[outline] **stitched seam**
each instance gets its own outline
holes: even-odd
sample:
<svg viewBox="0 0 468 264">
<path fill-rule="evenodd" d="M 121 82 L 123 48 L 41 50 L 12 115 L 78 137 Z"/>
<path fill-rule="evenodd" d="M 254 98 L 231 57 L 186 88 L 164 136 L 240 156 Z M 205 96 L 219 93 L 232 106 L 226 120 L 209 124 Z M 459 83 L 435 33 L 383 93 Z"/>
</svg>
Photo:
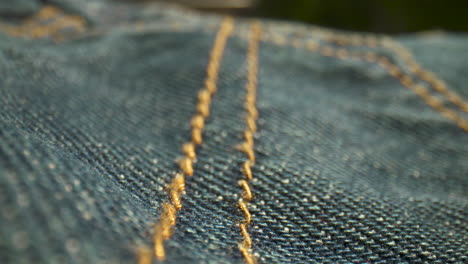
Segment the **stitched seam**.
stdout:
<svg viewBox="0 0 468 264">
<path fill-rule="evenodd" d="M 330 41 L 342 46 L 348 45 L 351 46 L 358 46 L 363 45 L 372 48 L 379 46 L 394 52 L 397 56 L 401 58 L 411 72 L 424 81 L 431 85 L 435 91 L 441 94 L 461 110 L 468 113 L 468 103 L 459 95 L 455 92 L 450 90 L 447 86 L 444 81 L 437 77 L 436 74 L 425 69 L 421 65 L 417 63 L 412 53 L 401 44 L 395 40 L 389 38 L 385 38 L 382 40 L 374 36 L 369 36 L 365 37 L 358 35 L 354 35 L 348 36 L 330 32 L 326 32 L 326 38 Z"/>
<path fill-rule="evenodd" d="M 137 263 L 140 264 L 150 264 L 152 263 L 152 259 L 153 253 L 150 248 L 143 246 L 141 246 L 136 249 L 137 253 Z"/>
<path fill-rule="evenodd" d="M 210 107 L 213 94 L 216 92 L 219 72 L 221 61 L 227 41 L 233 30 L 234 26 L 234 20 L 228 16 L 222 22 L 214 41 L 213 47 L 211 51 L 210 58 L 207 68 L 207 75 L 204 88 L 199 93 L 196 108 L 196 112 L 191 121 L 192 130 L 191 131 L 191 141 L 183 144 L 182 148 L 184 155 L 178 162 L 179 170 L 175 176 L 167 187 L 170 199 L 162 205 L 163 210 L 158 221 L 154 226 L 154 234 L 153 238 L 154 248 L 154 256 L 159 260 L 164 260 L 166 256 L 164 242 L 170 238 L 174 230 L 177 214 L 182 208 L 181 197 L 185 189 L 185 176 L 193 176 L 193 167 L 196 157 L 196 149 L 202 142 L 202 133 L 206 119 L 210 113 Z M 152 258 L 148 250 L 143 249 L 137 251 L 138 263 L 143 264 L 151 263 Z"/>
<path fill-rule="evenodd" d="M 243 192 L 241 197 L 238 202 L 239 207 L 245 217 L 239 224 L 240 230 L 243 240 L 239 245 L 239 249 L 244 257 L 246 264 L 253 264 L 258 262 L 252 252 L 252 240 L 248 231 L 252 218 L 251 214 L 248 207 L 253 197 L 253 192 L 250 186 L 250 183 L 253 177 L 251 168 L 253 167 L 255 161 L 254 142 L 254 135 L 257 129 L 256 122 L 258 118 L 258 111 L 256 107 L 256 98 L 258 67 L 258 54 L 261 30 L 261 26 L 260 22 L 256 21 L 251 24 L 248 40 L 247 63 L 248 70 L 247 75 L 247 82 L 245 88 L 246 92 L 244 105 L 245 111 L 245 120 L 246 128 L 244 132 L 244 141 L 237 148 L 246 155 L 247 160 L 243 162 L 241 170 L 246 179 L 239 180 L 239 184 L 242 188 Z"/>
<path fill-rule="evenodd" d="M 21 25 L 13 26 L 0 24 L 0 30 L 9 35 L 15 37 L 27 37 L 35 39 L 51 36 L 60 40 L 61 36 L 59 35 L 60 31 L 68 27 L 69 27 L 79 32 L 83 32 L 85 30 L 86 24 L 85 20 L 81 17 L 73 15 L 68 15 L 56 7 L 50 6 L 45 6 L 32 16 L 24 21 Z M 42 24 L 48 20 L 54 20 L 51 22 L 46 24 Z"/>
<path fill-rule="evenodd" d="M 468 121 L 466 120 L 456 112 L 444 106 L 442 101 L 430 93 L 429 89 L 422 85 L 414 82 L 410 75 L 404 73 L 402 69 L 395 64 L 391 63 L 389 59 L 374 52 L 370 51 L 366 52 L 350 51 L 343 48 L 337 48 L 327 45 L 322 45 L 315 41 L 309 41 L 304 43 L 299 39 L 293 39 L 289 42 L 285 39 L 281 37 L 269 37 L 261 39 L 283 47 L 287 45 L 297 48 L 304 48 L 313 52 L 317 52 L 321 55 L 327 57 L 334 57 L 338 59 L 356 59 L 376 64 L 388 72 L 393 77 L 399 81 L 403 86 L 411 90 L 424 100 L 423 101 L 437 111 L 444 117 L 454 122 L 458 126 L 468 133 Z"/>
<path fill-rule="evenodd" d="M 411 72 L 417 76 L 421 80 L 431 85 L 435 91 L 440 93 L 443 97 L 454 104 L 460 111 L 468 112 L 468 102 L 455 92 L 450 90 L 444 81 L 437 77 L 435 73 L 426 70 L 416 62 L 410 51 L 396 41 L 388 37 L 381 39 L 374 35 L 368 34 L 366 37 L 358 34 L 341 34 L 333 31 L 315 27 L 312 29 L 302 27 L 303 29 L 325 35 L 325 41 L 332 42 L 338 45 L 343 46 L 347 45 L 352 46 L 361 46 L 363 45 L 372 48 L 379 46 L 393 52 L 402 59 Z"/>
</svg>

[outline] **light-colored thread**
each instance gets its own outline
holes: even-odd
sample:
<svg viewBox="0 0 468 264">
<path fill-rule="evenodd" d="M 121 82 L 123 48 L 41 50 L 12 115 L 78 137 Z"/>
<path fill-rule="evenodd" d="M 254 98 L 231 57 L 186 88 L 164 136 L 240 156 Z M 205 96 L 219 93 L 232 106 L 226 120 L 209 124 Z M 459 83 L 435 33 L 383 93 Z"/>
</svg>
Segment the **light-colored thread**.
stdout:
<svg viewBox="0 0 468 264">
<path fill-rule="evenodd" d="M 248 144 L 252 145 L 254 141 L 253 133 L 250 131 L 245 131 L 244 134 L 244 138 Z M 259 118 L 258 117 L 258 114 L 255 114 L 255 119 Z M 249 112 L 250 115 L 254 115 L 253 114 Z"/>
<path fill-rule="evenodd" d="M 251 250 L 252 242 L 249 234 L 247 228 L 247 224 L 243 223 L 242 222 L 239 226 L 241 230 L 241 234 L 244 238 L 243 242 L 239 245 L 239 248 L 247 264 L 253 264 L 257 263 L 257 262 L 256 258 L 252 255 Z"/>
<path fill-rule="evenodd" d="M 250 181 L 252 178 L 252 174 L 251 167 L 252 165 L 250 161 L 248 160 L 243 163 L 243 170 L 244 174 L 246 177 L 246 179 Z"/>
<path fill-rule="evenodd" d="M 243 242 L 241 243 L 243 243 L 245 247 L 250 248 L 252 245 L 252 241 L 249 233 L 247 227 L 248 223 L 241 223 L 240 226 L 242 236 L 245 238 Z"/>
<path fill-rule="evenodd" d="M 468 103 L 459 95 L 455 92 L 450 90 L 445 83 L 440 79 L 435 76 L 435 74 L 425 69 L 420 65 L 416 61 L 410 51 L 397 42 L 393 40 L 386 38 L 381 42 L 383 46 L 388 48 L 394 51 L 397 55 L 401 57 L 403 61 L 407 64 L 410 71 L 415 74 L 423 80 L 430 84 L 434 89 L 445 96 L 451 102 L 455 105 L 460 107 L 461 111 L 468 112 Z"/>
<path fill-rule="evenodd" d="M 57 33 L 58 33 L 65 28 L 69 27 L 79 32 L 83 32 L 86 26 L 86 23 L 84 19 L 78 16 L 66 14 L 58 8 L 50 6 L 46 6 L 39 10 L 38 13 L 27 19 L 20 25 L 16 26 L 0 24 L 0 29 L 9 35 L 16 37 L 20 37 L 41 38 L 50 36 L 58 38 Z M 56 19 L 48 24 L 42 25 L 44 21 L 54 19 Z"/>
<path fill-rule="evenodd" d="M 242 198 L 246 201 L 248 202 L 251 201 L 252 197 L 252 193 L 247 180 L 241 180 L 239 181 L 240 187 L 241 185 L 244 190 L 244 193 Z M 246 176 L 247 178 L 249 177 L 247 176 Z"/>
<path fill-rule="evenodd" d="M 249 183 L 253 177 L 251 169 L 255 162 L 254 141 L 254 135 L 257 129 L 256 122 L 258 118 L 258 112 L 256 106 L 256 97 L 258 69 L 258 53 L 261 30 L 261 23 L 256 21 L 251 25 L 249 35 L 247 61 L 248 72 L 247 77 L 245 103 L 245 121 L 246 129 L 244 132 L 244 142 L 237 146 L 239 150 L 246 154 L 247 160 L 243 162 L 241 170 L 245 177 L 245 179 L 240 180 L 239 183 L 243 190 L 241 199 L 239 199 L 238 205 L 243 214 L 244 219 L 239 224 L 239 226 L 243 240 L 238 246 L 247 264 L 253 264 L 258 262 L 252 252 L 252 241 L 248 229 L 252 219 L 248 206 L 253 197 L 253 193 Z"/>
<path fill-rule="evenodd" d="M 202 142 L 202 133 L 201 129 L 195 128 L 193 128 L 192 133 L 192 142 L 196 144 L 197 145 L 201 144 Z"/>
<path fill-rule="evenodd" d="M 204 123 L 205 117 L 202 115 L 198 114 L 194 116 L 192 120 L 192 126 L 195 128 L 202 130 L 204 127 Z"/>
<path fill-rule="evenodd" d="M 175 209 L 180 210 L 182 209 L 181 199 L 179 194 L 185 190 L 185 178 L 183 174 L 179 173 L 178 173 L 169 187 L 171 197 L 173 205 L 174 205 Z"/>
<path fill-rule="evenodd" d="M 341 59 L 338 53 L 340 53 L 342 57 L 361 60 L 377 64 L 389 73 L 389 75 L 399 80 L 402 85 L 411 90 L 423 99 L 423 101 L 437 111 L 444 117 L 454 122 L 458 126 L 466 132 L 468 132 L 468 122 L 456 112 L 444 106 L 440 100 L 429 92 L 428 88 L 422 85 L 415 83 L 412 78 L 396 65 L 390 62 L 388 58 L 369 51 L 365 52 L 354 51 L 350 51 L 340 48 L 335 48 L 331 46 L 322 45 L 313 40 L 302 45 L 302 47 L 313 52 L 318 52 L 320 55 L 328 57 L 335 57 Z M 290 43 L 285 44 L 281 40 L 277 40 L 274 36 L 269 38 L 264 38 L 264 40 L 268 41 L 280 46 L 289 45 Z"/>
<path fill-rule="evenodd" d="M 188 157 L 193 160 L 194 159 L 196 158 L 195 145 L 193 142 L 190 142 L 183 145 L 183 151 L 187 157 Z"/>
<path fill-rule="evenodd" d="M 468 112 L 468 102 L 455 92 L 450 90 L 445 83 L 432 72 L 425 69 L 419 64 L 416 61 L 412 53 L 406 48 L 398 42 L 389 38 L 385 38 L 381 39 L 375 36 L 370 36 L 364 37 L 356 34 L 350 36 L 330 32 L 326 32 L 325 35 L 327 40 L 342 46 L 347 45 L 364 45 L 373 48 L 380 46 L 388 49 L 396 54 L 407 65 L 410 72 L 414 74 L 433 87 L 433 89 L 443 95 L 452 103 L 460 108 L 463 112 Z M 323 30 L 318 30 L 324 32 Z"/>
<path fill-rule="evenodd" d="M 182 209 L 181 196 L 185 190 L 185 176 L 193 176 L 193 166 L 196 156 L 196 147 L 202 143 L 202 131 L 204 127 L 205 120 L 208 116 L 212 97 L 216 89 L 221 59 L 228 39 L 232 32 L 234 27 L 234 20 L 228 17 L 223 20 L 216 36 L 210 56 L 210 60 L 207 67 L 207 75 L 204 89 L 199 92 L 196 113 L 191 120 L 192 132 L 192 138 L 190 142 L 183 144 L 182 149 L 184 156 L 178 161 L 180 172 L 176 174 L 167 188 L 171 199 L 163 204 L 163 210 L 159 219 L 154 228 L 154 235 L 153 239 L 154 245 L 154 255 L 159 260 L 164 260 L 166 256 L 164 245 L 165 240 L 167 240 L 171 237 L 176 221 L 178 211 Z M 138 258 L 145 260 L 145 255 Z M 138 264 L 146 264 L 143 261 Z M 139 250 L 136 254 L 140 254 Z"/>
<path fill-rule="evenodd" d="M 185 156 L 179 160 L 179 166 L 183 173 L 188 176 L 192 176 L 193 174 L 193 159 L 187 156 Z"/>
<path fill-rule="evenodd" d="M 209 116 L 209 107 L 205 104 L 198 104 L 197 106 L 197 110 L 202 116 L 206 118 L 207 117 Z"/>
<path fill-rule="evenodd" d="M 137 263 L 142 264 L 151 264 L 152 262 L 153 253 L 151 249 L 145 246 L 140 246 L 142 247 L 137 248 L 137 253 L 138 251 L 137 258 Z"/>
<path fill-rule="evenodd" d="M 251 163 L 254 163 L 255 161 L 255 155 L 253 150 L 251 146 L 252 146 L 253 141 L 250 143 L 246 141 L 237 146 L 237 149 L 243 152 L 247 155 L 248 158 Z"/>
<path fill-rule="evenodd" d="M 250 224 L 251 220 L 251 215 L 248 209 L 248 205 L 246 201 L 245 201 L 241 198 L 238 203 L 240 208 L 244 215 L 244 220 L 246 224 Z M 251 192 L 250 189 L 249 192 Z M 250 188 L 249 186 L 248 188 Z"/>
</svg>

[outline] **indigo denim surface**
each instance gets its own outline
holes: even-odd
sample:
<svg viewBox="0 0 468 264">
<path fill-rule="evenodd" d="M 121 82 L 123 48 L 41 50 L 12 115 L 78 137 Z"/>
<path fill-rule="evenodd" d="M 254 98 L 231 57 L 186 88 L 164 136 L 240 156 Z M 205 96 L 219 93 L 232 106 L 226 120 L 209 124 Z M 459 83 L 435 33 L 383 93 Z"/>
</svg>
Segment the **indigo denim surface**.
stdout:
<svg viewBox="0 0 468 264">
<path fill-rule="evenodd" d="M 260 263 L 467 263 L 468 113 L 468 62 L 468 35 L 448 33 L 409 35 L 392 40 L 384 36 L 367 36 L 303 25 L 261 20 L 262 33 L 258 53 L 259 66 L 256 104 L 259 112 L 255 142 L 256 161 L 252 169 L 251 187 L 253 198 L 249 205 L 252 221 L 248 231 L 252 239 L 252 252 Z M 190 121 L 195 112 L 199 91 L 204 87 L 210 53 L 222 19 L 155 4 L 89 0 L 65 0 L 45 1 L 0 1 L 0 263 L 137 263 L 138 248 L 153 245 L 154 227 L 162 211 L 162 204 L 170 199 L 167 187 L 177 172 L 182 145 L 191 138 Z M 238 246 L 242 239 L 239 224 L 245 217 L 238 205 L 242 189 L 237 182 L 243 178 L 242 167 L 246 155 L 236 148 L 243 141 L 245 92 L 248 71 L 247 54 L 251 20 L 235 19 L 233 34 L 228 38 L 220 64 L 219 78 L 194 165 L 194 175 L 186 178 L 182 203 L 171 238 L 165 244 L 167 255 L 165 263 L 241 263 L 245 261 Z"/>
</svg>

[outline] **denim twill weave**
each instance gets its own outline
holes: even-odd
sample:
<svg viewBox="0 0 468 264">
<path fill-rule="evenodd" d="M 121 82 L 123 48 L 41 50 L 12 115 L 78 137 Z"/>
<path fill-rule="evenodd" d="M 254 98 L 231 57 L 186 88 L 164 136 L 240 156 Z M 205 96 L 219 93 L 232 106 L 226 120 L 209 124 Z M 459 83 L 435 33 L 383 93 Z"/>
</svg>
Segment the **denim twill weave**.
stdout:
<svg viewBox="0 0 468 264">
<path fill-rule="evenodd" d="M 258 110 L 251 181 L 252 198 L 248 205 L 252 220 L 247 229 L 252 241 L 252 253 L 259 263 L 467 263 L 468 145 L 466 104 L 468 100 L 467 35 L 450 33 L 407 35 L 392 40 L 384 36 L 364 36 L 298 24 L 260 20 L 262 30 L 258 50 L 258 71 L 255 103 Z M 176 161 L 183 155 L 181 146 L 192 138 L 190 121 L 196 112 L 199 93 L 205 86 L 207 66 L 216 36 L 223 18 L 150 3 L 91 0 L 65 0 L 43 1 L 0 1 L 0 263 L 137 263 L 138 248 L 153 247 L 154 227 L 162 213 L 162 205 L 171 199 L 167 187 L 180 168 Z M 239 225 L 246 217 L 238 205 L 243 190 L 238 182 L 245 177 L 242 166 L 247 156 L 237 148 L 244 141 L 249 38 L 252 20 L 235 19 L 233 33 L 227 40 L 220 64 L 216 93 L 212 96 L 210 112 L 204 123 L 203 143 L 198 147 L 193 176 L 185 178 L 185 189 L 171 238 L 165 241 L 166 263 L 242 263 L 246 261 L 238 247 L 243 240 Z"/>
</svg>

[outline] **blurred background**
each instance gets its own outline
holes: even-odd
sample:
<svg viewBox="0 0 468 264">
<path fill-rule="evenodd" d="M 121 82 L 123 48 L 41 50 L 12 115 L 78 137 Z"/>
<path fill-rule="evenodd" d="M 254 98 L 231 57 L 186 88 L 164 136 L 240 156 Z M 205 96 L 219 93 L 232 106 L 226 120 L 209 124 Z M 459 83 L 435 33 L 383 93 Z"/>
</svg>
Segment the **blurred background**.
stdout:
<svg viewBox="0 0 468 264">
<path fill-rule="evenodd" d="M 177 3 L 197 9 L 213 12 L 220 12 L 246 16 L 258 16 L 286 20 L 298 21 L 340 29 L 384 33 L 399 33 L 434 30 L 463 31 L 468 31 L 468 0 L 441 0 L 437 1 L 429 0 L 303 0 L 165 0 L 166 2 Z"/>
</svg>

